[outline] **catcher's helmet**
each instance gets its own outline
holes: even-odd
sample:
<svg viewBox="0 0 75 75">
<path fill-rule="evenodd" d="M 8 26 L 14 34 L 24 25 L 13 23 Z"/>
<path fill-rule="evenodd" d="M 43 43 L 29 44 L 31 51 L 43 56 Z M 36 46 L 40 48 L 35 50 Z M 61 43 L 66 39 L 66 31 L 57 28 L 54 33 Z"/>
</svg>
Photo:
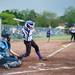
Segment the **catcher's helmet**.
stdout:
<svg viewBox="0 0 75 75">
<path fill-rule="evenodd" d="M 1 37 L 8 38 L 11 34 L 9 33 L 11 32 L 4 29 L 3 31 L 2 29 L 1 36 Z"/>
</svg>

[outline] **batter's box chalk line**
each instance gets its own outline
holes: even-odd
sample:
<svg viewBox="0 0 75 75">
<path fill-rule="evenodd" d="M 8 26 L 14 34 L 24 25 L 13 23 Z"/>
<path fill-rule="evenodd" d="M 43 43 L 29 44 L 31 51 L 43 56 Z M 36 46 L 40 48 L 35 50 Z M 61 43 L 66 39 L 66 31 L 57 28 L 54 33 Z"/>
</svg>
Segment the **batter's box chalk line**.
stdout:
<svg viewBox="0 0 75 75">
<path fill-rule="evenodd" d="M 40 67 L 45 67 L 46 65 L 46 63 L 37 63 L 33 66 L 34 65 L 27 67 L 31 69 L 36 69 Z"/>
<path fill-rule="evenodd" d="M 62 67 L 50 68 L 44 69 L 46 68 L 39 68 L 36 70 L 32 70 L 22 71 L 12 72 L 4 74 L 2 75 L 15 75 L 28 73 L 33 73 L 46 71 L 50 71 L 61 70 L 68 70 L 75 69 L 75 67 L 72 67 L 64 66 Z"/>
<path fill-rule="evenodd" d="M 61 48 L 55 51 L 46 57 L 48 58 L 53 56 L 60 52 L 71 45 L 73 43 L 68 43 L 70 44 L 65 45 Z"/>
</svg>

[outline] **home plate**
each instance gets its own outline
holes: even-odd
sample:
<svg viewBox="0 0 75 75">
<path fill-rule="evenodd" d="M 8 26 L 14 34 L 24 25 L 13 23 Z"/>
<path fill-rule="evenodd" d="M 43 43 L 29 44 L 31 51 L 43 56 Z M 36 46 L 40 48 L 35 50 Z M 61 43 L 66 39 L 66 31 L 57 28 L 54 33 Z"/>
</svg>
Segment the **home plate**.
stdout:
<svg viewBox="0 0 75 75">
<path fill-rule="evenodd" d="M 38 66 L 42 66 L 42 67 L 46 66 L 46 63 L 39 63 L 35 64 Z"/>
<path fill-rule="evenodd" d="M 45 67 L 47 65 L 44 63 L 37 63 L 33 66 L 34 65 L 27 67 L 31 69 L 36 69 L 40 67 Z"/>
<path fill-rule="evenodd" d="M 27 68 L 36 70 L 37 68 L 37 66 L 30 66 Z"/>
</svg>

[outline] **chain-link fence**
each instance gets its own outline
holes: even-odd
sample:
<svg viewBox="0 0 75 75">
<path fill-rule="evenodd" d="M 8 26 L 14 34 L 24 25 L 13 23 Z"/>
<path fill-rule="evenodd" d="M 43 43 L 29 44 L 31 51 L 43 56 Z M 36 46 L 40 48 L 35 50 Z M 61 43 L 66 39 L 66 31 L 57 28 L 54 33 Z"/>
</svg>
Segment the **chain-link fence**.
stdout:
<svg viewBox="0 0 75 75">
<path fill-rule="evenodd" d="M 8 30 L 11 34 L 11 38 L 15 40 L 19 39 L 23 39 L 22 38 L 21 32 L 22 26 L 15 26 L 11 25 L 13 26 L 9 25 L 2 25 L 1 30 L 2 31 L 4 29 Z M 67 40 L 67 36 L 69 39 L 69 35 L 65 32 L 65 29 L 51 28 L 51 35 L 52 39 L 56 37 L 56 38 L 60 39 L 58 38 L 61 37 L 64 39 L 66 38 Z M 47 37 L 46 38 L 47 29 L 49 28 L 43 27 L 35 27 L 35 32 L 33 34 L 33 38 L 35 39 L 39 38 L 42 39 L 46 39 Z"/>
</svg>

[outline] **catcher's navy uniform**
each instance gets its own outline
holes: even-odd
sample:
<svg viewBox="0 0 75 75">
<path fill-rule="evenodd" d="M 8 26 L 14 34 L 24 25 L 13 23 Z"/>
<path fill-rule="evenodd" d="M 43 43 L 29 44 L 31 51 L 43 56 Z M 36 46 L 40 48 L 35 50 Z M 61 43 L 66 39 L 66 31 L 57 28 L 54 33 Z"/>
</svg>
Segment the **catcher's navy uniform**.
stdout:
<svg viewBox="0 0 75 75">
<path fill-rule="evenodd" d="M 30 21 L 26 21 L 25 25 L 22 29 L 22 31 L 25 47 L 26 45 L 26 53 L 21 56 L 21 57 L 25 57 L 29 56 L 31 51 L 31 47 L 33 47 L 34 48 L 37 55 L 38 55 L 39 59 L 43 59 L 40 53 L 38 45 L 36 44 L 32 38 L 32 34 L 34 30 L 33 31 L 34 27 L 33 29 L 34 25 L 34 22 Z"/>
<path fill-rule="evenodd" d="M 10 55 L 10 50 L 11 46 L 9 40 L 6 39 L 10 36 L 8 35 L 7 37 L 7 35 L 2 33 L 2 39 L 0 41 L 0 66 L 2 66 L 6 68 L 16 67 L 21 65 L 21 61 L 19 60 L 18 59 L 16 56 L 12 55 Z M 4 36 L 5 36 L 5 37 L 4 38 Z"/>
</svg>

